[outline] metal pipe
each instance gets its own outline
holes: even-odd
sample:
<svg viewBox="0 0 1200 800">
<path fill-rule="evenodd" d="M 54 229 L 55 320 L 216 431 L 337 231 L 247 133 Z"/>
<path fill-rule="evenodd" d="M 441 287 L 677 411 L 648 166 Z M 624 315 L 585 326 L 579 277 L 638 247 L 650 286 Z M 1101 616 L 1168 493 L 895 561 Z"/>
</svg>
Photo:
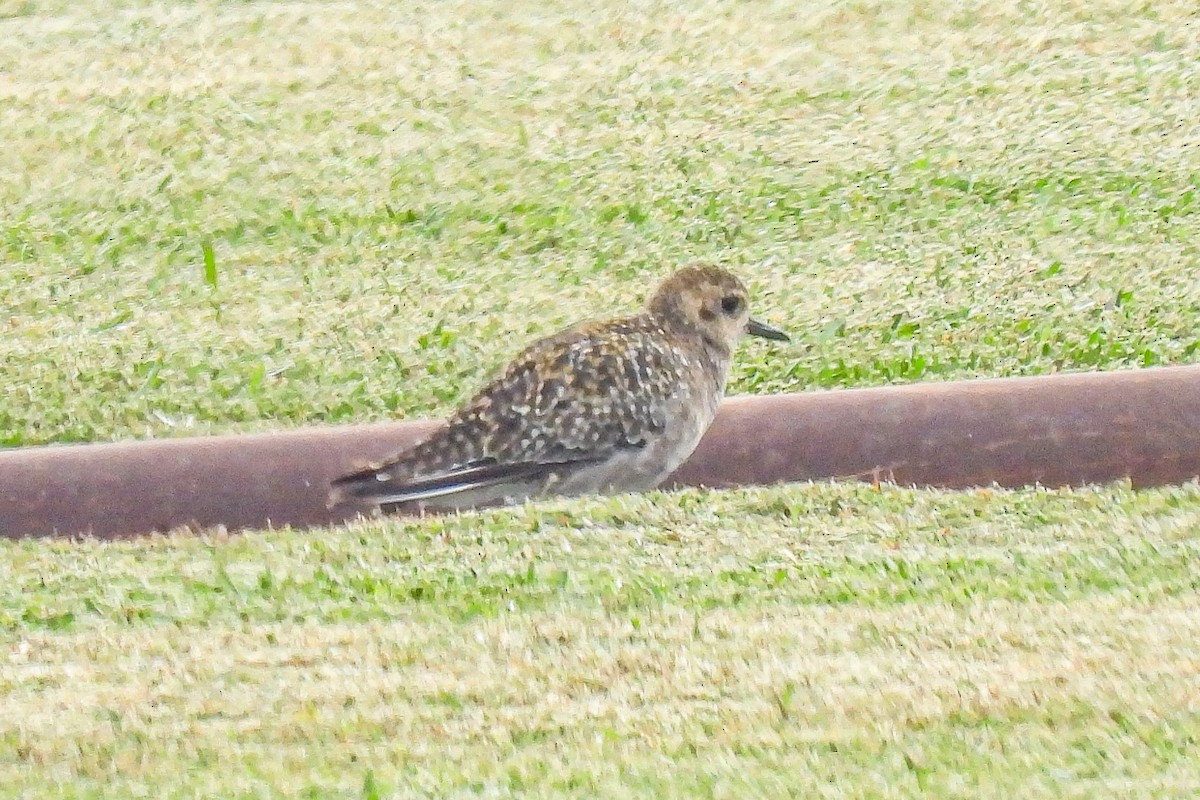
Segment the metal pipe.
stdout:
<svg viewBox="0 0 1200 800">
<path fill-rule="evenodd" d="M 673 477 L 681 485 L 727 486 L 836 478 L 891 481 L 898 484 L 952 488 L 995 485 L 1010 487 L 1030 485 L 1065 486 L 1130 479 L 1136 487 L 1186 482 L 1200 474 L 1200 365 L 1108 372 L 918 384 L 894 387 L 729 399 L 690 460 Z"/>
<path fill-rule="evenodd" d="M 669 485 L 729 486 L 840 478 L 955 488 L 982 485 L 1072 485 L 1128 478 L 1137 486 L 1184 482 L 1200 474 L 1200 366 L 954 382 L 728 399 L 692 458 L 674 475 Z M 325 507 L 328 481 L 336 475 L 411 445 L 438 423 L 421 421 L 310 428 L 274 433 L 0 450 L 0 537 L 90 535 L 107 538 L 189 527 L 239 529 L 332 524 L 346 520 Z"/>
</svg>

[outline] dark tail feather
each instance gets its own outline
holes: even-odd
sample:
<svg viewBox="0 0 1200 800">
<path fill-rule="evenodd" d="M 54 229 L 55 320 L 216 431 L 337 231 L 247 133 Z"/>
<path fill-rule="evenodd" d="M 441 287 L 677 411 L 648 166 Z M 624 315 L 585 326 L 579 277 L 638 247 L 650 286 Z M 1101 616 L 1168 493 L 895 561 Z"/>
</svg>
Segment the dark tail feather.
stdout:
<svg viewBox="0 0 1200 800">
<path fill-rule="evenodd" d="M 332 480 L 329 504 L 330 508 L 349 503 L 365 504 L 393 510 L 410 503 L 424 503 L 436 508 L 440 506 L 455 507 L 475 505 L 466 498 L 481 496 L 503 497 L 499 487 L 510 486 L 515 490 L 539 483 L 555 472 L 582 464 L 585 460 L 542 463 L 528 462 L 502 464 L 490 459 L 473 463 L 457 469 L 422 477 L 397 480 L 393 478 L 388 467 L 367 468 Z M 456 496 L 465 502 L 453 502 Z"/>
</svg>

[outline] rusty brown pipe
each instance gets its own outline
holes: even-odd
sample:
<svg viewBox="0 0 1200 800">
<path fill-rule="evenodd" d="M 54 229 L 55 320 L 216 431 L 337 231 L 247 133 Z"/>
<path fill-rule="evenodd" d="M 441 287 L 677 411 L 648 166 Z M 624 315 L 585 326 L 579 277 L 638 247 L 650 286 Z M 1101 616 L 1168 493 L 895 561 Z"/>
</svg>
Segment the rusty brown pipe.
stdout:
<svg viewBox="0 0 1200 800">
<path fill-rule="evenodd" d="M 673 476 L 672 484 L 718 487 L 833 478 L 875 479 L 938 487 L 1045 485 L 1059 486 L 1128 478 L 1138 486 L 1183 482 L 1200 474 L 1200 370 L 1200 366 L 958 382 L 728 399 L 693 457 Z M 0 452 L 0 535 L 10 537 L 89 534 L 105 538 L 176 529 L 185 526 L 237 529 L 330 524 L 345 519 L 325 509 L 328 481 L 336 475 L 410 445 L 437 423 L 422 421 L 303 429 L 279 433 L 28 448 Z"/>
</svg>

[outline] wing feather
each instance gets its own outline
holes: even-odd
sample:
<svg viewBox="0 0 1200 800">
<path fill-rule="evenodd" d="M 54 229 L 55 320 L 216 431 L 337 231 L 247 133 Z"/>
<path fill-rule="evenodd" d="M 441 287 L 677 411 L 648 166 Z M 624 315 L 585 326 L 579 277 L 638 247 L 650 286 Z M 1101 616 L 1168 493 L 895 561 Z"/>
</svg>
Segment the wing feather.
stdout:
<svg viewBox="0 0 1200 800">
<path fill-rule="evenodd" d="M 620 450 L 645 446 L 649 438 L 666 431 L 668 400 L 681 384 L 677 358 L 671 358 L 661 330 L 644 317 L 578 326 L 533 344 L 514 359 L 504 371 L 447 420 L 446 424 L 414 447 L 382 463 L 339 478 L 332 483 L 331 505 L 351 500 L 383 506 L 440 499 L 450 504 L 455 495 L 477 496 L 481 489 L 494 488 L 490 495 L 503 496 L 508 488 L 519 496 L 535 493 L 550 477 L 601 461 Z"/>
</svg>

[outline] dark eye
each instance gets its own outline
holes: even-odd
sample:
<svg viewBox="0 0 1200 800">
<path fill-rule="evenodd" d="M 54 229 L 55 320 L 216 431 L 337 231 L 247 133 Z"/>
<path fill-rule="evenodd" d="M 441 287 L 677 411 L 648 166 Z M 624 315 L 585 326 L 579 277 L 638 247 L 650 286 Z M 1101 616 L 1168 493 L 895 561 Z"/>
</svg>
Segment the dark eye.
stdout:
<svg viewBox="0 0 1200 800">
<path fill-rule="evenodd" d="M 721 307 L 723 312 L 727 315 L 732 316 L 738 313 L 742 306 L 742 299 L 736 295 L 726 295 L 721 301 Z"/>
</svg>

